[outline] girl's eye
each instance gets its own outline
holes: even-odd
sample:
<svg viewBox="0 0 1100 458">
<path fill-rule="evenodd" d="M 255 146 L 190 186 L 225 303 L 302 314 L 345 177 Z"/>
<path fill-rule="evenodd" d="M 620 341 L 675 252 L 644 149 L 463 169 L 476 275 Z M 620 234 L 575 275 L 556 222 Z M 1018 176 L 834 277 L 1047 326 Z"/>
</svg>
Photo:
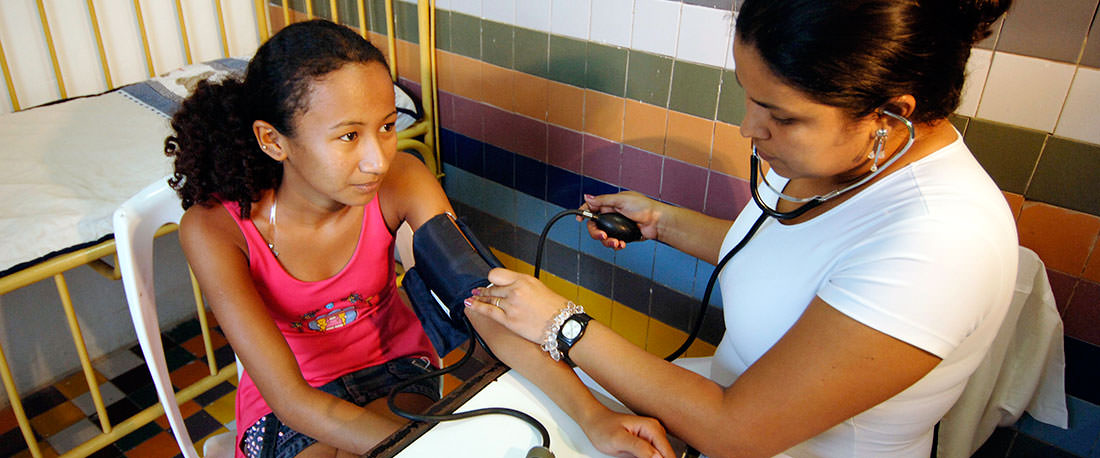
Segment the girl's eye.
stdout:
<svg viewBox="0 0 1100 458">
<path fill-rule="evenodd" d="M 349 132 L 339 137 L 339 138 L 344 141 L 351 141 L 355 140 L 358 136 L 359 135 L 355 132 Z"/>
<path fill-rule="evenodd" d="M 380 129 L 380 132 L 386 133 L 393 132 L 395 129 L 395 123 L 391 122 L 392 123 L 387 123 L 383 125 Z"/>
</svg>

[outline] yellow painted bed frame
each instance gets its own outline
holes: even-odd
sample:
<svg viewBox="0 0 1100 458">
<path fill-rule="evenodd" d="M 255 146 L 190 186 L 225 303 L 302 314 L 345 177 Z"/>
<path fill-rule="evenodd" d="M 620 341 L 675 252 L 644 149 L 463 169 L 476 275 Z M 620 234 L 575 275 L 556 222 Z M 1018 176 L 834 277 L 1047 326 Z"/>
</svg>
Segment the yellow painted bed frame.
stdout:
<svg viewBox="0 0 1100 458">
<path fill-rule="evenodd" d="M 94 373 L 64 274 L 67 270 L 86 265 L 110 280 L 121 279 L 117 266 L 103 260 L 115 254 L 115 241 L 111 239 L 80 250 L 50 258 L 29 267 L 0 278 L 0 295 L 52 277 L 55 283 L 92 399 L 99 417 L 102 433 L 65 453 L 61 457 L 85 457 L 95 452 L 163 415 L 163 408 L 159 403 L 113 425 L 110 421 Z M 434 0 L 420 0 L 417 5 L 419 38 L 419 59 L 422 111 L 422 119 L 399 133 L 398 146 L 399 150 L 415 150 L 421 154 L 429 168 L 440 178 L 438 139 L 439 132 L 435 48 Z M 236 377 L 236 365 L 229 365 L 219 370 L 216 366 L 202 294 L 192 274 L 191 280 L 208 361 L 210 374 L 199 381 L 179 391 L 177 397 L 179 402 L 186 402 L 219 384 Z M 36 458 L 43 456 L 25 412 L 4 352 L 0 346 L 0 376 L 30 454 Z M 256 31 L 262 42 L 272 34 L 272 14 L 282 14 L 282 24 L 288 24 L 296 18 L 314 19 L 312 1 L 307 0 L 304 14 L 289 9 L 287 0 L 282 0 L 280 7 L 272 6 L 265 0 L 253 0 L 256 17 Z M 68 97 L 54 41 L 55 31 L 51 29 L 42 0 L 36 0 L 42 31 L 45 37 L 61 100 Z M 397 81 L 397 40 L 395 32 L 393 0 L 385 0 L 387 52 L 392 78 Z M 104 77 L 109 90 L 116 87 L 111 75 L 93 0 L 86 0 L 90 21 L 93 27 Z M 132 0 L 133 7 L 141 33 L 148 76 L 156 75 L 140 0 Z M 13 109 L 17 111 L 21 109 L 18 96 L 8 64 L 3 43 L 0 38 L 0 65 Z M 181 0 L 175 0 L 176 14 L 188 64 L 193 62 Z M 215 0 L 222 49 L 228 54 L 226 27 L 222 11 L 222 0 Z M 361 36 L 369 37 L 366 25 L 365 0 L 357 0 L 356 4 Z M 330 19 L 339 23 L 337 0 L 329 0 Z M 162 227 L 157 236 L 176 230 L 176 225 Z"/>
</svg>

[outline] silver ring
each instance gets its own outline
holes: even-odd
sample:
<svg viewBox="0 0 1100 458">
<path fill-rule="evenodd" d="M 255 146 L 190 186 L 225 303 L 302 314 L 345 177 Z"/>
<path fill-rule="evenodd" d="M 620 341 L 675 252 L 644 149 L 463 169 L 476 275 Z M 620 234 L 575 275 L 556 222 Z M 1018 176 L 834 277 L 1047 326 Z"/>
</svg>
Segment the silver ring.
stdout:
<svg viewBox="0 0 1100 458">
<path fill-rule="evenodd" d="M 501 306 L 502 297 L 494 297 L 492 300 L 492 304 L 498 308 L 504 309 Z"/>
</svg>

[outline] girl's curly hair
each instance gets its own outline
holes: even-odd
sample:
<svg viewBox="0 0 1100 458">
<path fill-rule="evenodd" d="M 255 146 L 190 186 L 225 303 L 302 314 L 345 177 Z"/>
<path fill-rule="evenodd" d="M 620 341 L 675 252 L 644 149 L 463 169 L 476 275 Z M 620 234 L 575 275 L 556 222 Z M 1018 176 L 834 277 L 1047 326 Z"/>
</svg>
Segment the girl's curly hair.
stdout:
<svg viewBox="0 0 1100 458">
<path fill-rule="evenodd" d="M 296 116 L 308 109 L 310 86 L 313 81 L 350 63 L 386 63 L 382 53 L 362 37 L 346 27 L 324 20 L 312 20 L 287 26 L 263 44 L 249 63 L 243 79 L 229 78 L 219 82 L 202 81 L 183 103 L 170 122 L 175 133 L 165 140 L 165 155 L 174 158 L 174 172 L 169 184 L 179 193 L 184 210 L 196 204 L 208 206 L 220 201 L 233 201 L 239 205 L 242 218 L 249 218 L 252 203 L 258 201 L 264 191 L 279 186 L 283 172 L 282 165 L 261 151 L 252 130 L 254 120 L 266 121 L 282 134 L 293 138 Z"/>
</svg>

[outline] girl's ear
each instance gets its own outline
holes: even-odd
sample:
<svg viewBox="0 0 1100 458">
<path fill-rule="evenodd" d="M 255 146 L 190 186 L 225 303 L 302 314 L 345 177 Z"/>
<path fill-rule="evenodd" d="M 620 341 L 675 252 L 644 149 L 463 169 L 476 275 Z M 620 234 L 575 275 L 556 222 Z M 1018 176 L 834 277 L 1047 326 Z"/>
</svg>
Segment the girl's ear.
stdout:
<svg viewBox="0 0 1100 458">
<path fill-rule="evenodd" d="M 260 148 L 263 152 L 273 159 L 280 162 L 286 158 L 286 154 L 281 145 L 284 137 L 273 126 L 265 121 L 259 120 L 255 120 L 252 126 L 253 132 Z"/>
</svg>

